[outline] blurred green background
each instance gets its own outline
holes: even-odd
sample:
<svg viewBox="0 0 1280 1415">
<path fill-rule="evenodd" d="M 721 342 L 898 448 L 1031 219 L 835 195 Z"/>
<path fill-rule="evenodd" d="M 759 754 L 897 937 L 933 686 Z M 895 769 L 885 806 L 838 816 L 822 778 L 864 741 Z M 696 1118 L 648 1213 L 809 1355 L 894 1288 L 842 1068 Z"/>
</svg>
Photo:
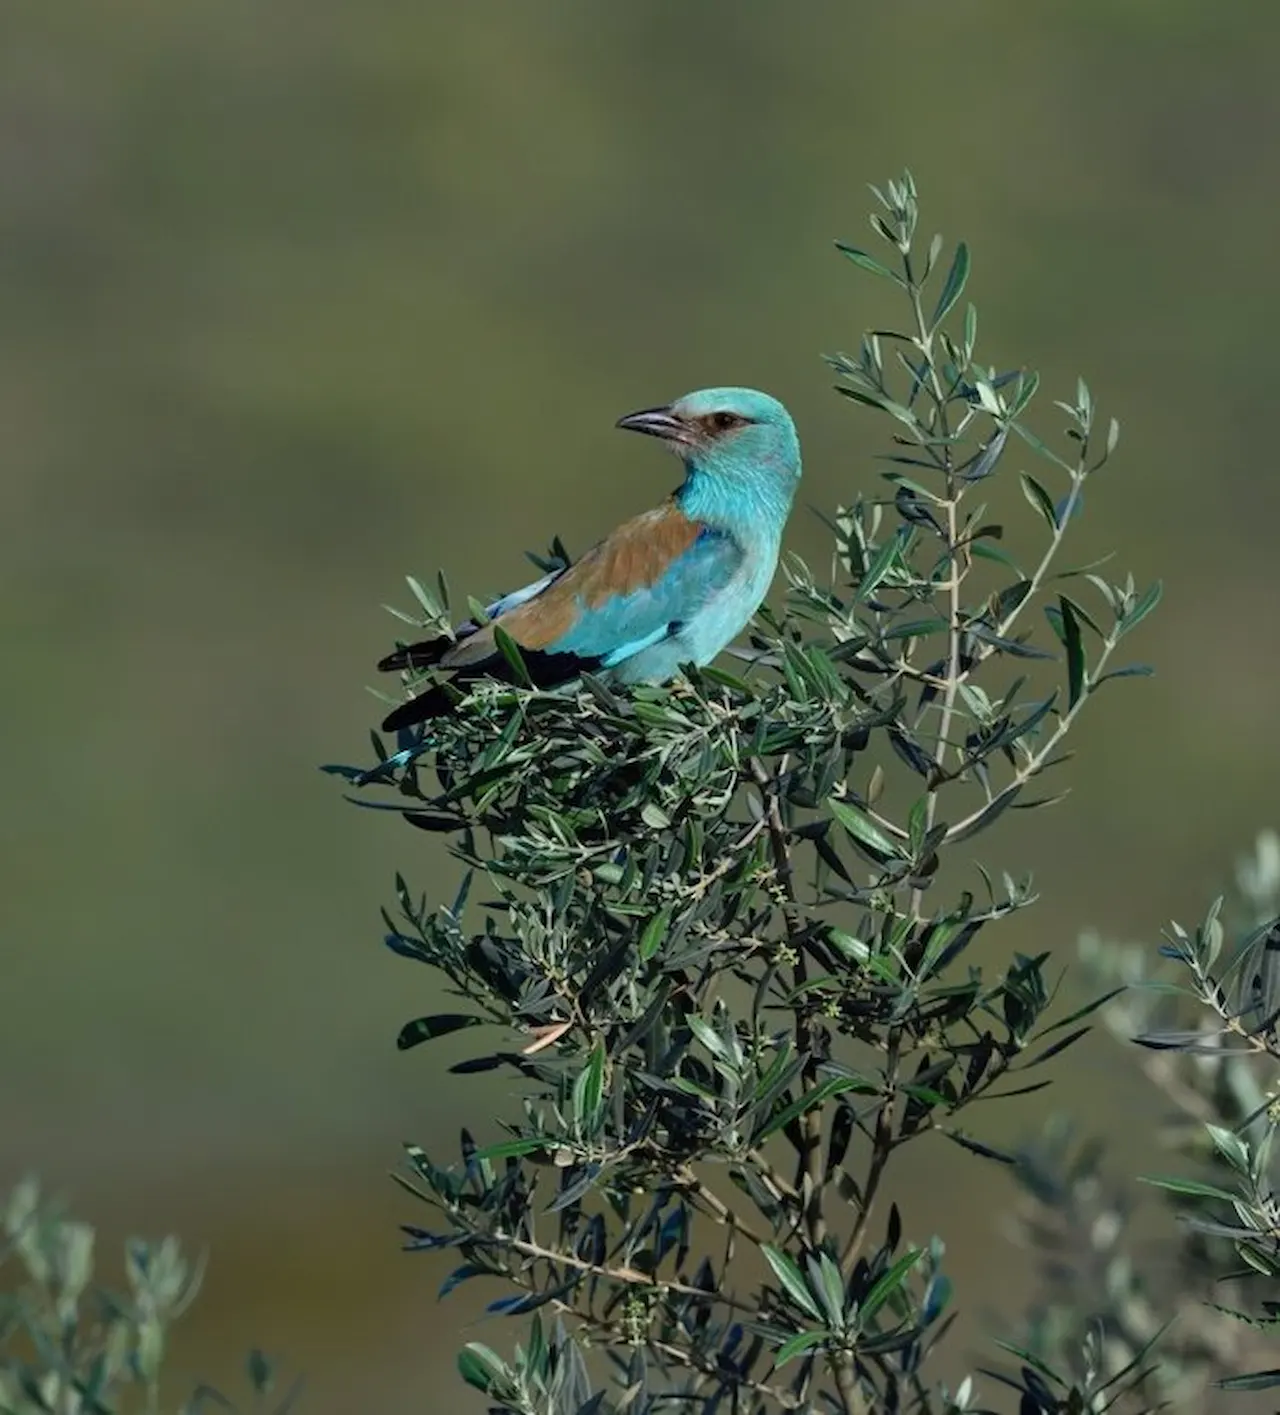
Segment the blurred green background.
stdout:
<svg viewBox="0 0 1280 1415">
<path fill-rule="evenodd" d="M 618 415 L 708 383 L 757 383 L 789 402 L 805 440 L 805 502 L 827 508 L 869 482 L 889 428 L 833 395 L 819 357 L 885 314 L 882 292 L 831 249 L 832 237 L 866 240 L 867 185 L 913 168 L 927 228 L 971 242 L 985 358 L 1041 368 L 1049 396 L 1071 396 L 1079 372 L 1125 428 L 1119 460 L 1095 484 L 1080 541 L 1167 583 L 1166 607 L 1140 634 L 1158 678 L 1102 696 L 1078 734 L 1068 804 L 983 840 L 992 865 L 1036 865 L 1045 903 L 999 946 L 1070 948 L 1082 925 L 1149 939 L 1169 915 L 1197 915 L 1237 848 L 1275 818 L 1274 401 L 1280 358 L 1276 344 L 1280 8 L 1273 1 L 1077 0 L 1070 4 L 486 4 L 121 0 L 112 6 L 8 0 L 0 27 L 0 620 L 4 628 L 2 1181 L 34 1167 L 115 1238 L 175 1229 L 213 1256 L 205 1294 L 183 1329 L 178 1371 L 225 1381 L 254 1341 L 308 1373 L 308 1412 L 466 1406 L 450 1367 L 472 1307 L 434 1301 L 441 1268 L 397 1251 L 396 1221 L 423 1218 L 386 1178 L 404 1138 L 439 1144 L 505 1104 L 501 1087 L 444 1075 L 449 1044 L 396 1055 L 396 1027 L 436 1004 L 427 975 L 382 950 L 377 912 L 397 867 L 441 892 L 452 874 L 415 831 L 346 806 L 316 764 L 362 757 L 377 705 L 363 690 L 396 628 L 378 604 L 407 601 L 401 575 L 444 566 L 460 595 L 509 587 L 554 531 L 575 551 L 670 487 L 673 465 L 611 426 Z M 999 1239 L 997 1179 L 975 1159 L 928 1149 L 898 1183 L 910 1233 L 947 1232 L 966 1320 L 952 1353 L 963 1360 L 990 1312 L 1017 1304 L 1019 1260 Z M 992 1124 L 1017 1130 L 1049 1103 L 1074 1105 L 1087 1125 L 1142 1138 L 1147 1097 L 1099 1038 L 1065 1062 L 1059 1089 Z M 826 532 L 801 508 L 788 543 L 824 564 Z M 468 1333 L 506 1348 L 515 1331 L 492 1323 Z M 1025 544 L 1039 528 L 1024 506 L 1008 532 Z"/>
</svg>

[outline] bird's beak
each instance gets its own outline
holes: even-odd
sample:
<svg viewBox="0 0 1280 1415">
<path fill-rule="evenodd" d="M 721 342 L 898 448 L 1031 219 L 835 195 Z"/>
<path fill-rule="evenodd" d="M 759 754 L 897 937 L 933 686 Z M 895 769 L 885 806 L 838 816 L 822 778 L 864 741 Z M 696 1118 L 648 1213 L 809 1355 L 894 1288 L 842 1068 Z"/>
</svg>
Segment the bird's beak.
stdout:
<svg viewBox="0 0 1280 1415">
<path fill-rule="evenodd" d="M 685 424 L 666 406 L 635 412 L 620 418 L 616 425 L 621 428 L 661 438 L 669 442 L 684 443 L 689 442 L 689 431 Z"/>
</svg>

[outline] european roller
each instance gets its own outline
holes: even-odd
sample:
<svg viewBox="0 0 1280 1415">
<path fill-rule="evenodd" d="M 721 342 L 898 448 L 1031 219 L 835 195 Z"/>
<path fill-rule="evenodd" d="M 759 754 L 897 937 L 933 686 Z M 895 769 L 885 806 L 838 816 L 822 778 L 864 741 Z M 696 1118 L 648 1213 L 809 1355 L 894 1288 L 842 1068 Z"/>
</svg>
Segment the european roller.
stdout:
<svg viewBox="0 0 1280 1415">
<path fill-rule="evenodd" d="M 440 668 L 459 686 L 487 675 L 511 676 L 493 632 L 498 624 L 519 648 L 533 682 L 545 688 L 564 683 L 587 671 L 619 684 L 662 683 L 674 677 L 682 664 L 705 665 L 738 635 L 763 601 L 775 573 L 782 535 L 801 473 L 800 445 L 792 419 L 780 401 L 754 389 L 723 387 L 692 392 L 670 404 L 625 415 L 616 426 L 661 439 L 683 462 L 684 481 L 662 504 L 627 521 L 571 565 L 501 597 L 485 609 L 486 624 L 467 622 L 448 634 L 399 649 L 378 663 L 381 671 Z M 393 732 L 449 711 L 455 698 L 438 682 L 387 715 L 383 729 Z"/>
</svg>

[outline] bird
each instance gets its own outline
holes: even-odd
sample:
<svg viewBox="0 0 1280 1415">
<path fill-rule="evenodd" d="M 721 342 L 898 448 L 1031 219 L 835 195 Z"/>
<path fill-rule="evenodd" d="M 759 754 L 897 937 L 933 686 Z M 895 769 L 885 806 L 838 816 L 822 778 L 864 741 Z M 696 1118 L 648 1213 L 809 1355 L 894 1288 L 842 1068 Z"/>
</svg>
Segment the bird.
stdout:
<svg viewBox="0 0 1280 1415">
<path fill-rule="evenodd" d="M 589 672 L 612 684 L 661 684 L 675 678 L 683 664 L 708 664 L 748 623 L 770 588 L 802 467 L 798 435 L 792 417 L 778 399 L 749 387 L 714 387 L 691 392 L 670 403 L 624 415 L 615 426 L 659 439 L 683 464 L 684 480 L 661 504 L 624 522 L 577 560 L 491 602 L 481 621 L 467 621 L 448 634 L 400 647 L 376 665 L 384 672 L 437 669 L 449 676 L 389 712 L 381 727 L 397 733 L 450 712 L 461 695 L 445 684 L 462 688 L 486 676 L 511 681 L 513 669 L 494 634 L 499 626 L 517 647 L 533 685 L 553 689 Z"/>
</svg>

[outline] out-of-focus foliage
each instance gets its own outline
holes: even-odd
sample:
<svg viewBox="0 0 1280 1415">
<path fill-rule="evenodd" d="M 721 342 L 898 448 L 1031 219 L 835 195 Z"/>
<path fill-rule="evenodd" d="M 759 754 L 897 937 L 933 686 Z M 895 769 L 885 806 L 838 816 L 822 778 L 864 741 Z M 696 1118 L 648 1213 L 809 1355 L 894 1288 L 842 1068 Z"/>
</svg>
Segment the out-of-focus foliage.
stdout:
<svg viewBox="0 0 1280 1415">
<path fill-rule="evenodd" d="M 459 1008 L 413 1019 L 400 1034 L 405 1049 L 461 1033 L 476 1049 L 452 1071 L 518 1077 L 524 1105 L 491 1136 L 462 1131 L 460 1158 L 449 1164 L 438 1141 L 410 1147 L 403 1183 L 435 1212 L 433 1226 L 408 1225 L 410 1247 L 458 1257 L 442 1291 L 497 1278 L 494 1315 L 538 1314 L 512 1363 L 475 1341 L 460 1356 L 462 1376 L 512 1415 L 648 1412 L 697 1401 L 699 1410 L 961 1411 L 977 1407 L 973 1380 L 948 1391 L 926 1363 L 951 1319 L 941 1208 L 905 1218 L 883 1189 L 904 1148 L 936 1135 L 989 1162 L 1015 1163 L 983 1136 L 978 1103 L 1047 1086 L 1040 1068 L 1084 1037 L 1098 1002 L 1055 1010 L 1051 953 L 1019 954 L 990 977 L 969 952 L 977 936 L 1036 902 L 1031 879 L 976 865 L 962 888 L 943 868 L 994 824 L 1058 800 L 1068 731 L 1105 684 L 1151 671 L 1114 655 L 1160 598 L 1103 563 L 1070 564 L 1061 553 L 1120 434 L 1082 382 L 1055 406 L 1061 438 L 1032 430 L 1038 375 L 981 360 L 967 246 L 923 237 L 911 175 L 877 190 L 870 245 L 838 243 L 850 263 L 897 294 L 903 323 L 866 332 L 855 353 L 831 356 L 840 393 L 890 426 L 880 486 L 835 510 L 830 580 L 791 558 L 785 612 L 763 617 L 735 673 L 706 668 L 673 685 L 622 692 L 593 677 L 557 693 L 500 683 L 464 684 L 453 712 L 374 743 L 373 765 L 329 767 L 366 803 L 446 839 L 467 873 L 445 907 L 399 878 L 386 944 L 443 977 Z M 1090 1409 L 1142 1385 L 1144 1369 L 1108 1371 L 1087 1351 L 1078 1377 L 1027 1364 L 1008 1379 L 1024 1412 Z M 988 514 L 992 486 L 1009 476 L 1029 509 L 1012 533 Z M 593 1391 L 575 1342 L 604 1349 L 614 1367 L 611 1387 Z M 413 581 L 429 633 L 451 632 L 447 601 Z"/>
<path fill-rule="evenodd" d="M 1021 1335 L 1039 1359 L 1075 1365 L 1082 1332 L 1092 1329 L 1094 1358 L 1103 1370 L 1121 1370 L 1158 1336 L 1160 1357 L 1147 1389 L 1177 1409 L 1240 1410 L 1242 1392 L 1279 1386 L 1274 1331 L 1280 1320 L 1280 1216 L 1274 1192 L 1279 995 L 1276 963 L 1280 941 L 1280 836 L 1268 829 L 1236 867 L 1233 892 L 1214 901 L 1195 930 L 1171 923 L 1157 955 L 1143 945 L 1113 943 L 1092 932 L 1080 938 L 1080 957 L 1098 985 L 1122 987 L 1101 1014 L 1130 1062 L 1137 1042 L 1141 1067 L 1164 1108 L 1159 1138 L 1164 1154 L 1142 1178 L 1168 1195 L 1179 1220 L 1147 1235 L 1133 1221 L 1139 1195 L 1118 1181 L 1100 1146 L 1056 1122 L 1023 1155 L 1018 1177 L 1028 1196 L 1019 1216 L 1019 1237 L 1039 1258 L 1041 1288 Z"/>
<path fill-rule="evenodd" d="M 204 1263 L 190 1264 L 172 1236 L 156 1244 L 133 1238 L 125 1246 L 125 1291 L 108 1290 L 95 1282 L 95 1234 L 92 1226 L 71 1218 L 41 1196 L 37 1182 L 26 1179 L 11 1192 L 0 1211 L 0 1411 L 5 1415 L 160 1415 L 163 1410 L 186 1415 L 238 1409 L 217 1391 L 204 1386 L 178 1407 L 163 1396 L 161 1380 L 170 1328 L 198 1294 Z M 256 1350 L 247 1361 L 247 1378 L 255 1401 L 244 1415 L 284 1415 L 293 1408 L 299 1384 L 280 1396 L 272 1364 Z"/>
</svg>

